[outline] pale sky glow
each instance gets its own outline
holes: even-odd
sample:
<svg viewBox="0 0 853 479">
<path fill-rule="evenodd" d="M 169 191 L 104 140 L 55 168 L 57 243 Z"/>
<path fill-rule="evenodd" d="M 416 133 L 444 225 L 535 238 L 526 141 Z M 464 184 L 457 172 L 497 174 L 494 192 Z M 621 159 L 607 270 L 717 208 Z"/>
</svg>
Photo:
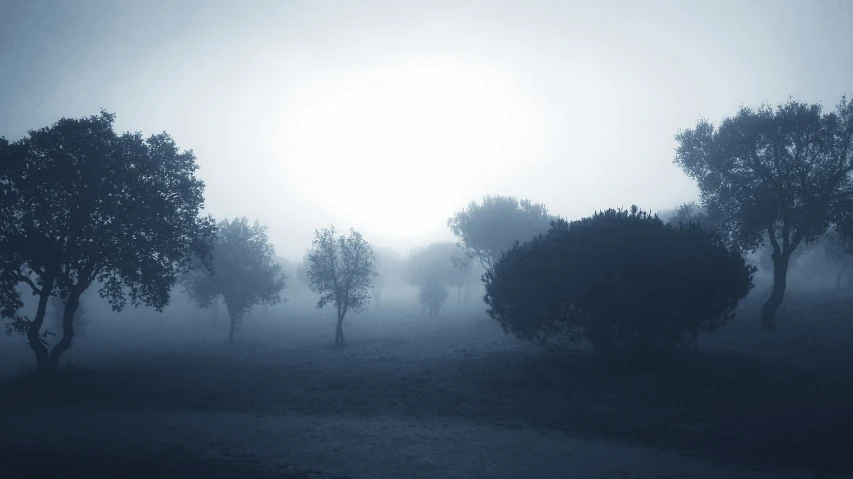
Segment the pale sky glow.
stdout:
<svg viewBox="0 0 853 479">
<path fill-rule="evenodd" d="M 488 74 L 443 58 L 423 58 L 391 67 L 357 71 L 314 85 L 302 92 L 307 100 L 295 104 L 283 127 L 293 139 L 293 158 L 298 166 L 294 173 L 305 179 L 304 187 L 321 194 L 327 203 L 355 223 L 368 224 L 391 236 L 400 237 L 420 236 L 427 233 L 467 200 L 454 192 L 464 191 L 470 181 L 493 168 L 514 162 L 503 153 L 507 140 L 523 138 L 530 125 L 511 115 L 526 107 L 515 98 L 516 92 L 490 81 Z"/>
<path fill-rule="evenodd" d="M 545 203 L 552 212 L 574 219 L 602 208 L 631 205 L 660 210 L 696 198 L 695 185 L 672 164 L 675 133 L 704 116 L 716 122 L 742 105 L 777 104 L 791 97 L 832 107 L 842 94 L 853 94 L 853 2 L 826 1 L 623 2 L 308 2 L 144 1 L 140 2 L 72 1 L 23 2 L 17 0 L 0 4 L 0 135 L 14 140 L 30 128 L 44 127 L 62 116 L 83 116 L 105 108 L 116 113 L 120 130 L 169 131 L 181 147 L 195 150 L 207 188 L 207 208 L 216 218 L 242 216 L 267 224 L 280 256 L 300 259 L 314 229 L 334 223 L 340 230 L 355 226 L 371 241 L 400 250 L 451 237 L 445 223 L 451 214 L 486 194 L 514 195 Z"/>
</svg>

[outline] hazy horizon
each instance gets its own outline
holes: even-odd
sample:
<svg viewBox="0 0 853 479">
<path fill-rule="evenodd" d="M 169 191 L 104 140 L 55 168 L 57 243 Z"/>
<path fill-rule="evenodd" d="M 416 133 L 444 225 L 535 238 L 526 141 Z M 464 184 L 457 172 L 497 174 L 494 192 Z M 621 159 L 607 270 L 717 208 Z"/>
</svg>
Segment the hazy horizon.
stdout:
<svg viewBox="0 0 853 479">
<path fill-rule="evenodd" d="M 842 95 L 853 93 L 853 2 L 834 1 L 674 2 L 423 2 L 240 2 L 92 2 L 58 1 L 10 1 L 0 5 L 0 135 L 12 140 L 61 118 L 95 114 L 102 108 L 117 114 L 118 131 L 169 132 L 181 148 L 194 150 L 206 184 L 207 211 L 217 218 L 244 216 L 267 226 L 278 255 L 297 261 L 310 244 L 312 230 L 334 224 L 340 231 L 355 226 L 372 243 L 401 251 L 433 241 L 453 239 L 445 220 L 485 194 L 511 195 L 546 204 L 552 213 L 574 219 L 597 210 L 633 204 L 656 212 L 696 198 L 696 186 L 672 162 L 675 133 L 704 117 L 716 123 L 742 105 L 779 104 L 790 97 L 832 108 Z"/>
</svg>

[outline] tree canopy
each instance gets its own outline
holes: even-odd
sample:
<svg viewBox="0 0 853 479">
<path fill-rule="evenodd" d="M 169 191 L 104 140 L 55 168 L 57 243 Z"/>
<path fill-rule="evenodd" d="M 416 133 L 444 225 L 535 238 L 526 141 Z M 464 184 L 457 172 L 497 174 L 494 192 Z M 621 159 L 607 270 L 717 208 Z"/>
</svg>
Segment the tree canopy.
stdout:
<svg viewBox="0 0 853 479">
<path fill-rule="evenodd" d="M 545 206 L 526 199 L 519 200 L 509 196 L 485 196 L 480 205 L 474 200 L 464 209 L 448 220 L 448 225 L 464 249 L 468 259 L 478 258 L 484 268 L 489 270 L 502 252 L 507 250 L 516 242 L 528 241 L 541 232 L 547 231 L 553 218 L 549 215 Z"/>
<path fill-rule="evenodd" d="M 834 224 L 844 223 L 853 210 L 853 104 L 843 97 L 834 112 L 824 114 L 819 104 L 809 105 L 791 100 L 775 109 L 765 105 L 757 109 L 744 107 L 733 117 L 726 119 L 717 127 L 702 119 L 694 128 L 679 132 L 675 162 L 698 183 L 703 208 L 719 222 L 719 230 L 733 244 L 746 251 L 753 251 L 768 241 L 772 250 L 771 258 L 774 266 L 774 288 L 762 311 L 762 323 L 766 329 L 774 329 L 776 313 L 784 297 L 790 256 L 801 244 L 816 241 Z"/>
<path fill-rule="evenodd" d="M 524 339 L 545 343 L 586 340 L 607 356 L 626 346 L 648 352 L 658 352 L 692 341 L 699 330 L 714 330 L 732 317 L 735 306 L 751 289 L 754 268 L 747 266 L 739 251 L 728 249 L 718 235 L 693 223 L 672 226 L 634 207 L 629 211 L 611 209 L 571 223 L 557 219 L 549 231 L 526 243 L 512 246 L 484 276 L 488 314 L 500 323 L 504 331 Z"/>
<path fill-rule="evenodd" d="M 160 311 L 169 303 L 169 292 L 180 274 L 190 269 L 192 256 L 208 261 L 215 223 L 208 217 L 202 217 L 204 183 L 194 175 L 198 167 L 193 151 L 181 151 L 166 132 L 145 138 L 139 133 L 117 134 L 113 129 L 114 115 L 103 111 L 98 115 L 75 119 L 64 118 L 13 143 L 0 142 L 0 265 L 2 311 L 14 330 L 26 334 L 40 370 L 55 369 L 60 355 L 72 345 L 74 316 L 81 294 L 97 280 L 100 296 L 107 299 L 116 311 L 128 304 L 149 305 Z M 59 296 L 65 303 L 62 337 L 50 352 L 40 337 L 48 300 L 51 296 Z M 23 283 L 40 299 L 34 318 L 18 315 L 20 295 L 14 286 Z"/>
<path fill-rule="evenodd" d="M 208 308 L 216 298 L 223 297 L 230 319 L 229 341 L 233 341 L 235 332 L 242 320 L 255 306 L 276 304 L 282 301 L 280 294 L 285 286 L 285 276 L 274 252 L 274 247 L 267 237 L 267 229 L 258 222 L 250 225 L 246 217 L 223 221 L 218 224 L 213 251 L 212 269 L 200 264 L 184 278 L 185 292 L 203 308 Z"/>
<path fill-rule="evenodd" d="M 307 274 L 312 290 L 319 294 L 317 308 L 322 308 L 328 304 L 333 304 L 337 311 L 336 333 L 335 346 L 343 346 L 344 340 L 342 325 L 346 315 L 350 311 L 358 313 L 366 310 L 369 303 L 373 283 L 379 275 L 375 269 L 375 258 L 372 249 L 360 233 L 351 229 L 348 235 L 335 236 L 336 229 L 332 226 L 315 231 L 312 246 L 308 253 L 308 265 Z"/>
</svg>

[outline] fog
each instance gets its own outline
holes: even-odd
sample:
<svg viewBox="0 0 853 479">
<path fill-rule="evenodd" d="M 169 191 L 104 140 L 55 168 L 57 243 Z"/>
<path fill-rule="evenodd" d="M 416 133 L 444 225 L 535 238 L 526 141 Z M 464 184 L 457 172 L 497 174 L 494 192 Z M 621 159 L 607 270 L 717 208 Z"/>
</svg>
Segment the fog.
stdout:
<svg viewBox="0 0 853 479">
<path fill-rule="evenodd" d="M 373 242 L 405 252 L 420 244 L 452 238 L 445 225 L 447 218 L 467 202 L 495 192 L 544 202 L 555 213 L 573 219 L 603 208 L 637 204 L 656 211 L 696 198 L 696 187 L 672 162 L 675 133 L 703 116 L 715 122 L 744 105 L 777 104 L 789 98 L 832 106 L 849 88 L 853 72 L 852 7 L 843 1 L 669 2 L 392 2 L 207 2 L 12 1 L 0 6 L 0 133 L 11 140 L 60 118 L 94 114 L 102 107 L 117 114 L 116 129 L 152 133 L 167 130 L 181 147 L 195 150 L 206 187 L 207 209 L 217 217 L 246 216 L 267 225 L 279 255 L 299 259 L 318 225 L 355 226 Z"/>
<path fill-rule="evenodd" d="M 191 271 L 130 267 L 92 276 L 69 322 L 73 280 L 56 287 L 42 312 L 41 253 L 9 232 L 30 231 L 11 183 L 29 180 L 30 169 L 15 170 L 13 148 L 0 144 L 0 314 L 9 334 L 0 334 L 0 477 L 211 477 L 422 478 L 847 477 L 852 473 L 853 309 L 853 181 L 838 187 L 841 207 L 815 212 L 814 237 L 788 226 L 792 213 L 737 236 L 750 215 L 722 219 L 687 165 L 688 141 L 676 136 L 705 119 L 717 126 L 745 107 L 819 103 L 826 115 L 853 92 L 853 0 L 668 1 L 401 1 L 7 0 L 0 3 L 0 139 L 12 144 L 61 119 L 115 112 L 115 132 L 169 133 L 180 150 L 193 150 L 204 187 L 201 212 L 220 223 L 209 250 L 185 248 Z M 265 228 L 233 241 L 247 247 L 226 251 L 221 220 L 243 217 Z M 35 344 L 55 345 L 74 339 L 55 371 L 43 372 Z M 323 251 L 320 230 L 333 225 L 338 235 L 359 233 L 371 254 L 351 235 Z M 106 298 L 116 290 L 144 304 L 117 308 Z M 162 311 L 152 301 L 165 279 L 174 280 Z M 161 247 L 138 255 L 160 259 L 181 248 Z M 784 236 L 775 247 L 766 232 L 778 225 Z M 853 146 L 843 152 L 851 165 L 838 178 L 853 176 Z M 29 338 L 25 335 L 41 312 L 45 323 Z M 282 290 L 257 292 L 283 276 Z M 205 260 L 227 266 L 220 276 Z M 235 291 L 250 298 L 235 307 Z M 541 336 L 569 339 L 556 345 Z"/>
</svg>

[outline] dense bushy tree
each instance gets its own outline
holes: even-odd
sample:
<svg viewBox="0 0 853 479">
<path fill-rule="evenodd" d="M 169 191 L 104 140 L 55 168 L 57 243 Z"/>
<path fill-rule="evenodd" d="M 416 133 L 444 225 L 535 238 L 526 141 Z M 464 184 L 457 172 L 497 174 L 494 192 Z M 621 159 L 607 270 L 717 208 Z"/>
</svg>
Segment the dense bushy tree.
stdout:
<svg viewBox="0 0 853 479">
<path fill-rule="evenodd" d="M 747 265 L 738 251 L 728 249 L 717 235 L 691 222 L 675 227 L 632 207 L 630 211 L 610 210 L 570 223 L 560 220 L 554 222 L 550 230 L 527 243 L 515 245 L 484 276 L 488 314 L 499 322 L 505 331 L 521 338 L 544 343 L 563 340 L 587 340 L 607 357 L 621 348 L 634 348 L 644 351 L 664 351 L 674 346 L 690 342 L 699 330 L 714 330 L 732 317 L 734 308 L 752 287 L 753 268 Z"/>
<path fill-rule="evenodd" d="M 489 270 L 502 252 L 507 250 L 516 242 L 526 242 L 541 232 L 547 231 L 552 219 L 544 205 L 533 203 L 526 199 L 519 200 L 513 197 L 501 196 L 485 196 L 481 204 L 473 201 L 464 209 L 448 220 L 448 225 L 465 251 L 467 259 L 478 258 L 484 269 Z"/>
<path fill-rule="evenodd" d="M 853 104 L 842 98 L 835 112 L 823 114 L 821 106 L 790 101 L 774 109 L 766 105 L 756 110 L 744 107 L 733 117 L 725 119 L 718 128 L 703 119 L 695 127 L 677 134 L 678 145 L 675 162 L 698 183 L 703 208 L 720 221 L 720 231 L 744 251 L 754 251 L 767 240 L 772 248 L 773 290 L 762 310 L 762 324 L 767 329 L 775 329 L 775 318 L 784 296 L 791 256 L 797 248 L 820 238 L 833 223 L 843 222 L 853 210 Z"/>
<path fill-rule="evenodd" d="M 369 303 L 372 284 L 379 275 L 375 270 L 375 258 L 372 249 L 359 232 L 351 229 L 349 235 L 335 236 L 335 227 L 331 227 L 315 231 L 312 246 L 308 253 L 308 266 L 307 273 L 312 290 L 320 294 L 316 308 L 321 308 L 330 303 L 334 305 L 337 311 L 335 346 L 344 346 L 344 338 L 342 325 L 346 315 L 350 310 L 357 313 L 365 311 Z"/>
<path fill-rule="evenodd" d="M 128 303 L 149 305 L 160 311 L 168 304 L 170 291 L 180 273 L 190 268 L 192 256 L 208 259 L 214 221 L 199 216 L 203 203 L 204 184 L 195 176 L 196 160 L 192 151 L 181 151 L 165 132 L 144 139 L 140 133 L 117 134 L 113 129 L 114 115 L 103 111 L 98 115 L 76 119 L 64 118 L 13 143 L 0 141 L 0 284 L 3 316 L 11 319 L 10 329 L 26 334 L 40 372 L 54 370 L 62 353 L 71 346 L 74 333 L 74 319 L 81 295 L 95 282 L 101 285 L 98 293 L 109 301 L 114 310 L 120 310 Z M 42 328 L 49 299 L 57 295 L 64 303 L 61 338 L 51 350 L 44 344 Z M 19 315 L 20 297 L 16 284 L 25 284 L 39 300 L 34 318 Z"/>
<path fill-rule="evenodd" d="M 256 306 L 277 304 L 282 301 L 280 294 L 285 286 L 285 276 L 282 272 L 282 268 L 275 258 L 274 247 L 269 241 L 266 228 L 256 221 L 252 226 L 245 217 L 222 221 L 218 226 L 213 251 L 212 269 L 199 265 L 184 278 L 185 292 L 202 307 L 207 308 L 221 297 L 224 301 L 230 320 L 228 340 L 233 343 L 235 333 L 245 316 Z"/>
<path fill-rule="evenodd" d="M 697 224 L 701 227 L 719 233 L 728 246 L 739 247 L 725 231 L 719 216 L 712 217 L 699 205 L 694 202 L 689 202 L 680 205 L 674 209 L 662 212 L 660 216 L 665 222 L 676 226 L 680 224 L 692 222 Z M 752 251 L 746 251 L 756 265 L 764 272 L 773 273 L 772 248 L 768 240 L 759 245 Z M 794 268 L 798 259 L 808 251 L 808 244 L 793 251 L 788 262 L 789 270 Z M 762 238 L 767 239 L 766 233 Z"/>
</svg>

